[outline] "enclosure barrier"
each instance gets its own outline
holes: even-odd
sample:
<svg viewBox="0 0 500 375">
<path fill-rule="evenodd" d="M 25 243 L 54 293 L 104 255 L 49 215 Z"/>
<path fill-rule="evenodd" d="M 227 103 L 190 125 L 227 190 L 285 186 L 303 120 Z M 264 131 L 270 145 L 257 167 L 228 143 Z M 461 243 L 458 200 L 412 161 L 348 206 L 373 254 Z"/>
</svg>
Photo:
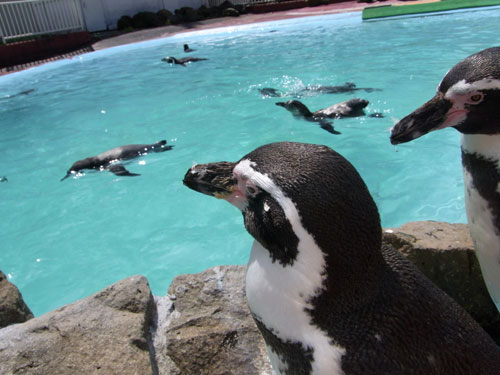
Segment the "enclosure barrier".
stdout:
<svg viewBox="0 0 500 375">
<path fill-rule="evenodd" d="M 45 34 L 73 31 L 80 31 L 85 30 L 85 23 L 82 12 L 80 0 L 23 0 L 19 1 L 0 2 L 0 35 L 4 44 L 8 39 Z"/>
</svg>

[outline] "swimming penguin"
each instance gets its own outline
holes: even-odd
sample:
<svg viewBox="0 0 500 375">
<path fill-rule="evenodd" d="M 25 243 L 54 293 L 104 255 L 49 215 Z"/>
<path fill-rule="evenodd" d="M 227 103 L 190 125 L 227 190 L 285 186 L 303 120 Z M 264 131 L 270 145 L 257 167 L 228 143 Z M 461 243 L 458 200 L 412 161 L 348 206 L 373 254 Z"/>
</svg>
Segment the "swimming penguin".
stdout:
<svg viewBox="0 0 500 375">
<path fill-rule="evenodd" d="M 259 89 L 259 91 L 263 97 L 283 97 L 287 96 L 291 97 L 300 98 L 304 96 L 304 92 L 310 95 L 310 93 L 324 93 L 329 94 L 350 93 L 354 93 L 355 91 L 362 90 L 366 92 L 381 91 L 380 89 L 372 88 L 357 88 L 355 83 L 351 82 L 346 82 L 345 84 L 338 86 L 309 85 L 302 89 L 298 91 L 286 94 L 283 93 L 277 89 L 267 87 L 265 88 Z"/>
<path fill-rule="evenodd" d="M 301 102 L 297 100 L 290 100 L 286 102 L 277 102 L 276 105 L 281 106 L 288 110 L 296 119 L 304 119 L 309 121 L 318 122 L 322 128 L 334 134 L 340 134 L 340 132 L 334 131 L 333 128 L 332 123 L 326 120 L 332 118 L 355 117 L 366 115 L 363 109 L 370 103 L 366 99 L 353 98 L 318 111 L 312 112 Z M 369 114 L 369 117 L 383 117 L 383 115 L 379 113 Z"/>
<path fill-rule="evenodd" d="M 285 102 L 278 102 L 274 104 L 281 106 L 288 110 L 297 119 L 304 119 L 308 121 L 315 122 L 319 124 L 321 128 L 333 134 L 342 134 L 335 130 L 332 122 L 327 120 L 328 117 L 323 115 L 315 116 L 313 112 L 312 114 L 309 110 L 303 103 L 297 100 L 292 100 Z"/>
<path fill-rule="evenodd" d="M 183 49 L 184 47 L 184 51 L 185 53 L 194 52 L 195 50 L 190 48 L 188 45 L 189 44 L 184 44 Z"/>
<path fill-rule="evenodd" d="M 139 174 L 129 172 L 119 161 L 128 160 L 139 157 L 148 153 L 149 152 L 162 152 L 170 150 L 174 147 L 172 146 L 167 146 L 165 140 L 164 140 L 151 144 L 135 144 L 120 146 L 104 152 L 96 156 L 88 157 L 84 159 L 76 161 L 70 168 L 65 176 L 60 181 L 64 180 L 73 174 L 75 174 L 85 169 L 108 170 L 118 176 L 139 176 Z"/>
<path fill-rule="evenodd" d="M 172 64 L 178 64 L 184 66 L 186 66 L 187 63 L 200 61 L 209 60 L 205 58 L 189 57 L 187 57 L 178 59 L 174 57 L 166 56 L 168 57 L 163 58 L 162 61 Z"/>
<path fill-rule="evenodd" d="M 241 210 L 246 229 L 255 239 L 248 264 L 246 278 L 246 295 L 252 315 L 265 341 L 274 372 L 279 375 L 359 374 L 382 375 L 394 374 L 407 375 L 437 374 L 472 375 L 500 375 L 500 352 L 494 342 L 466 312 L 418 271 L 414 265 L 392 248 L 382 244 L 380 220 L 377 208 L 365 184 L 353 166 L 339 154 L 326 146 L 286 142 L 280 142 L 259 147 L 236 162 L 220 162 L 193 166 L 184 177 L 184 184 L 194 190 L 229 202 Z"/>
<path fill-rule="evenodd" d="M 471 236 L 474 242 L 475 250 L 487 288 L 498 310 L 500 311 L 500 193 L 498 189 L 500 181 L 500 47 L 493 47 L 482 51 L 468 57 L 457 64 L 447 73 L 439 85 L 435 97 L 397 123 L 391 131 L 391 144 L 408 142 L 434 130 L 452 127 L 462 133 L 461 149 L 464 180 L 466 209 Z"/>
<path fill-rule="evenodd" d="M 6 176 L 0 176 L 0 182 L 8 182 L 8 180 Z"/>
<path fill-rule="evenodd" d="M 335 118 L 352 117 L 365 116 L 364 108 L 370 103 L 366 99 L 353 98 L 340 103 L 335 104 L 327 108 L 312 112 L 301 102 L 297 100 L 292 100 L 285 102 L 277 102 L 276 105 L 281 106 L 291 112 L 294 117 L 300 117 L 307 118 L 311 117 L 316 118 Z"/>
<path fill-rule="evenodd" d="M 362 88 L 358 88 L 355 83 L 351 82 L 347 82 L 343 85 L 337 86 L 332 86 L 314 85 L 306 86 L 302 91 L 316 92 L 330 94 L 349 93 L 353 93 L 356 91 L 362 90 L 366 92 L 381 91 L 381 89 L 371 88 L 366 87 Z"/>
</svg>

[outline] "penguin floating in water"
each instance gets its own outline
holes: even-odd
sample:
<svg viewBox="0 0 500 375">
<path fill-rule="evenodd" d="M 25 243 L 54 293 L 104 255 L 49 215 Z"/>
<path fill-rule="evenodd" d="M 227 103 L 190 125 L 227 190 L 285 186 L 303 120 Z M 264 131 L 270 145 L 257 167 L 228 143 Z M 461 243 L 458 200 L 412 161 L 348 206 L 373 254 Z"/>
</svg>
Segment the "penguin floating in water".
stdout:
<svg viewBox="0 0 500 375">
<path fill-rule="evenodd" d="M 471 236 L 474 242 L 475 250 L 487 288 L 498 310 L 500 311 L 500 193 L 499 189 L 500 179 L 500 47 L 493 47 L 479 52 L 466 58 L 454 66 L 444 77 L 438 87 L 436 96 L 401 120 L 392 128 L 390 140 L 392 144 L 404 143 L 420 137 L 434 130 L 452 127 L 462 133 L 461 149 L 464 180 L 466 209 Z"/>
<path fill-rule="evenodd" d="M 195 50 L 190 48 L 188 44 L 184 44 L 183 47 L 185 53 L 194 52 Z"/>
<path fill-rule="evenodd" d="M 327 119 L 335 119 L 347 117 L 357 117 L 365 115 L 364 108 L 369 104 L 368 100 L 358 98 L 354 98 L 345 101 L 314 112 L 311 112 L 305 104 L 297 100 L 291 100 L 284 102 L 280 102 L 274 103 L 278 106 L 284 107 L 286 109 L 296 118 L 319 123 L 322 128 L 334 134 L 340 134 L 340 132 L 334 130 L 332 123 Z M 378 113 L 376 114 L 371 114 L 370 117 L 383 117 L 383 115 Z"/>
<path fill-rule="evenodd" d="M 139 174 L 129 172 L 119 161 L 128 160 L 136 158 L 145 155 L 149 152 L 162 152 L 170 150 L 174 147 L 166 145 L 166 139 L 152 144 L 135 144 L 120 146 L 104 152 L 96 156 L 92 156 L 75 162 L 60 181 L 64 180 L 73 174 L 76 174 L 85 169 L 104 170 L 108 170 L 118 176 L 139 176 Z"/>
<path fill-rule="evenodd" d="M 246 294 L 250 310 L 265 341 L 274 372 L 279 375 L 361 375 L 416 374 L 449 375 L 500 375 L 500 351 L 494 342 L 466 312 L 418 271 L 416 267 L 391 247 L 381 244 L 382 232 L 377 208 L 365 184 L 353 166 L 339 154 L 326 146 L 281 142 L 259 147 L 236 162 L 220 162 L 193 166 L 184 176 L 184 184 L 194 190 L 229 202 L 241 210 L 247 231 L 255 238 L 247 268 L 246 281 Z"/>
<path fill-rule="evenodd" d="M 168 56 L 162 59 L 162 61 L 171 64 L 176 64 L 184 66 L 188 66 L 186 64 L 188 63 L 202 61 L 207 60 L 209 59 L 204 58 L 190 57 L 180 58 L 178 59 L 174 57 Z"/>
<path fill-rule="evenodd" d="M 381 89 L 371 88 L 366 87 L 364 88 L 357 88 L 355 83 L 351 82 L 346 82 L 345 84 L 337 86 L 309 85 L 298 91 L 290 93 L 285 94 L 278 90 L 278 89 L 266 87 L 258 90 L 263 97 L 282 97 L 289 96 L 297 98 L 300 98 L 307 95 L 310 96 L 311 93 L 330 94 L 350 93 L 354 93 L 355 91 L 362 90 L 366 92 L 381 91 Z"/>
</svg>

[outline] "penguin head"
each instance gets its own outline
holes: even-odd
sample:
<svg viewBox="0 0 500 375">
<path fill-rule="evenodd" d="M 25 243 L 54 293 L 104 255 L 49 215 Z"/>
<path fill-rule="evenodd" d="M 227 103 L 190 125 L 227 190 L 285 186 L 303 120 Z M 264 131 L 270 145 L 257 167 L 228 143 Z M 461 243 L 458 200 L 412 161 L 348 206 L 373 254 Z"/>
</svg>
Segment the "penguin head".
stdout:
<svg viewBox="0 0 500 375">
<path fill-rule="evenodd" d="M 174 57 L 167 56 L 162 59 L 162 61 L 166 62 L 170 64 L 178 63 L 176 58 Z"/>
<path fill-rule="evenodd" d="M 445 76 L 439 85 L 436 94 L 433 98 L 397 123 L 391 130 L 391 143 L 396 144 L 408 142 L 432 131 L 449 127 L 453 127 L 464 134 L 500 134 L 500 47 L 493 47 L 479 52 L 466 58 L 454 66 Z"/>
<path fill-rule="evenodd" d="M 274 103 L 277 105 L 283 107 L 293 114 L 293 116 L 296 117 L 312 116 L 312 114 L 305 104 L 297 100 L 290 100 L 288 101 L 284 102 L 280 102 Z"/>
<path fill-rule="evenodd" d="M 346 111 L 345 115 L 354 116 L 361 116 L 365 114 L 364 112 L 364 108 L 369 104 L 369 101 L 364 99 L 358 98 L 353 98 L 344 102 L 345 105 L 348 110 Z"/>
<path fill-rule="evenodd" d="M 242 212 L 246 229 L 262 246 L 268 250 L 272 259 L 285 266 L 293 263 L 297 256 L 300 241 L 309 234 L 325 254 L 334 258 L 336 252 L 352 253 L 349 257 L 360 257 L 356 250 L 364 247 L 368 252 L 372 245 L 380 251 L 381 232 L 378 211 L 363 181 L 352 165 L 340 155 L 328 147 L 319 145 L 285 142 L 263 145 L 234 163 L 224 162 L 196 165 L 189 169 L 184 178 L 184 184 L 194 190 L 218 198 L 224 199 L 238 208 Z"/>
<path fill-rule="evenodd" d="M 84 169 L 95 169 L 96 167 L 96 158 L 94 157 L 90 157 L 78 161 L 73 164 L 67 172 L 66 174 L 60 181 L 64 180 L 73 174 L 75 174 Z"/>
</svg>

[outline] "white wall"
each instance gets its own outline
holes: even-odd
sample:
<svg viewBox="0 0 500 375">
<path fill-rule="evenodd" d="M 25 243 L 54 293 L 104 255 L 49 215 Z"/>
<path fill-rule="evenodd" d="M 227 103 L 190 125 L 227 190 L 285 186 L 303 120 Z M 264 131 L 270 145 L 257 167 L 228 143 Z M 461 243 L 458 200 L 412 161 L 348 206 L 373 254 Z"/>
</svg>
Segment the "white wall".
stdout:
<svg viewBox="0 0 500 375">
<path fill-rule="evenodd" d="M 205 2 L 202 0 L 81 0 L 85 20 L 87 25 L 88 31 L 99 31 L 105 29 L 116 29 L 119 18 L 125 15 L 133 17 L 137 12 L 146 11 L 156 12 L 161 9 L 167 9 L 173 12 L 177 9 L 183 7 L 190 7 L 197 9 Z"/>
</svg>

